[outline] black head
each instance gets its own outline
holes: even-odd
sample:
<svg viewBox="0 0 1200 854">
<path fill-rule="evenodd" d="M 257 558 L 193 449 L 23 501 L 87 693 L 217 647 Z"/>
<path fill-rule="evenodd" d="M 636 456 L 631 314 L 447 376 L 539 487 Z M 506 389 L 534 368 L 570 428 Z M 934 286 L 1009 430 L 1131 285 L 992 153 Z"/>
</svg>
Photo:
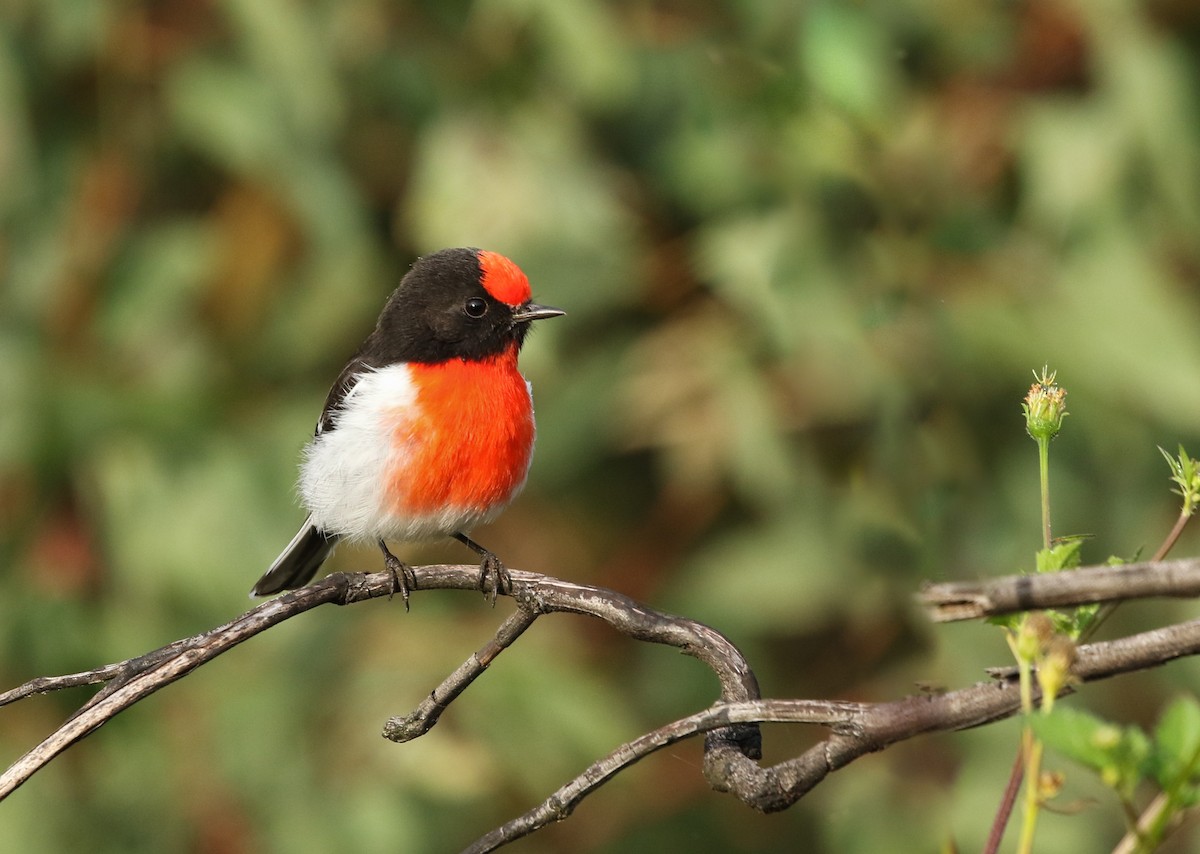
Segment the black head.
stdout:
<svg viewBox="0 0 1200 854">
<path fill-rule="evenodd" d="M 454 248 L 435 252 L 416 261 L 385 305 L 375 329 L 360 352 L 360 359 L 374 367 L 401 361 L 433 363 L 455 358 L 480 359 L 500 354 L 514 345 L 520 348 L 533 320 L 562 315 L 564 311 L 532 303 L 528 280 L 516 265 L 499 254 L 472 248 Z"/>
</svg>

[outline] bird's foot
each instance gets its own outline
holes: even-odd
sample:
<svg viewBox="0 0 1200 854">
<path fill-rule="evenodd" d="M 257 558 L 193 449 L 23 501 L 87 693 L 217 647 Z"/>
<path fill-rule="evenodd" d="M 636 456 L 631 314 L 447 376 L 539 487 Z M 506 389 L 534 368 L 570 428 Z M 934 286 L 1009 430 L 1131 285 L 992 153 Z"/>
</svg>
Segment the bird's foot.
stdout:
<svg viewBox="0 0 1200 854">
<path fill-rule="evenodd" d="M 389 551 L 384 541 L 380 540 L 379 545 L 385 560 L 385 565 L 392 577 L 392 590 L 389 599 L 399 592 L 402 597 L 406 612 L 410 610 L 409 600 L 410 596 L 410 591 L 416 587 L 416 580 L 411 567 L 400 560 Z"/>
<path fill-rule="evenodd" d="M 476 552 L 481 558 L 479 581 L 479 589 L 490 602 L 494 606 L 500 594 L 510 595 L 512 591 L 512 581 L 509 572 L 497 555 L 476 543 L 468 537 L 460 532 L 456 532 L 453 536 L 469 548 Z"/>
<path fill-rule="evenodd" d="M 512 590 L 512 583 L 510 574 L 500 559 L 493 552 L 485 551 L 481 560 L 479 583 L 480 589 L 494 607 L 500 592 L 510 596 Z"/>
</svg>

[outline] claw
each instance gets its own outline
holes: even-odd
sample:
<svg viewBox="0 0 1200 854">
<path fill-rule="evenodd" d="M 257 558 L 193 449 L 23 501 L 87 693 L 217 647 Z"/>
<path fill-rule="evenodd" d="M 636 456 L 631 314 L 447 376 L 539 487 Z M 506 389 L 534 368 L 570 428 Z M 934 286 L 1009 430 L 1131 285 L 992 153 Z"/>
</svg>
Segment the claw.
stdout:
<svg viewBox="0 0 1200 854">
<path fill-rule="evenodd" d="M 489 551 L 484 554 L 481 562 L 479 582 L 480 589 L 494 607 L 500 593 L 511 594 L 512 586 L 511 578 L 507 569 L 496 555 Z"/>
<path fill-rule="evenodd" d="M 410 609 L 409 598 L 411 589 L 415 589 L 416 583 L 415 576 L 409 566 L 394 556 L 388 549 L 384 541 L 380 540 L 379 545 L 384 557 L 386 569 L 390 572 L 392 579 L 392 589 L 389 598 L 400 592 L 407 613 Z"/>
<path fill-rule="evenodd" d="M 452 536 L 481 556 L 479 583 L 479 589 L 494 607 L 500 594 L 511 595 L 512 585 L 511 577 L 507 569 L 497 555 L 476 543 L 464 534 L 456 531 Z"/>
</svg>

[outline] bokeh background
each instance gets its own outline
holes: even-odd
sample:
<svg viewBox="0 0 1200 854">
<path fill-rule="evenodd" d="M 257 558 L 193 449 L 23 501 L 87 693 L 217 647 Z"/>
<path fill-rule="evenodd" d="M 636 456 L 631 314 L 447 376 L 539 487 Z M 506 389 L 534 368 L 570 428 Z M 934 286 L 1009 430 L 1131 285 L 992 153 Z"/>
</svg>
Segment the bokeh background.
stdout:
<svg viewBox="0 0 1200 854">
<path fill-rule="evenodd" d="M 248 588 L 297 527 L 295 465 L 331 381 L 414 256 L 448 245 L 477 245 L 511 255 L 566 318 L 539 328 L 522 358 L 536 394 L 541 437 L 527 493 L 479 537 L 513 566 L 607 586 L 722 629 L 749 655 L 769 696 L 888 700 L 928 685 L 958 687 L 1009 656 L 993 626 L 929 627 L 911 602 L 921 580 L 1007 573 L 1029 566 L 1040 539 L 1035 446 L 1024 434 L 1019 404 L 1037 367 L 1057 368 L 1071 414 L 1051 456 L 1055 531 L 1090 534 L 1086 560 L 1153 552 L 1177 513 L 1157 446 L 1200 445 L 1200 7 L 1185 0 L 876 0 L 780 3 L 773 0 L 312 0 L 2 0 L 0 33 L 0 684 L 128 658 L 241 613 Z M 528 808 L 616 744 L 712 702 L 716 682 L 691 659 L 629 642 L 582 618 L 543 619 L 417 743 L 397 747 L 377 735 L 386 716 L 406 711 L 487 637 L 506 611 L 467 594 L 418 594 L 411 615 L 385 601 L 313 613 L 273 630 L 136 707 L 56 761 L 0 807 L 0 850 L 38 852 L 446 852 Z M 842 769 L 790 811 L 765 818 L 704 786 L 698 741 L 659 754 L 619 777 L 563 823 L 513 848 L 525 852 L 929 851 L 951 839 L 979 850 L 1015 752 L 1013 722 L 979 731 L 921 739 Z M 1108 850 L 1122 830 L 1116 805 L 1082 770 L 1055 761 L 1081 814 L 1042 817 L 1042 851 Z M 1071 701 L 1118 720 L 1150 725 L 1166 700 L 1196 687 L 1200 666 L 1184 662 L 1087 690 Z M 0 709 L 0 756 L 7 765 L 90 695 L 81 689 Z M 1110 637 L 1195 614 L 1189 602 L 1128 606 L 1104 628 Z M 773 726 L 766 731 L 768 760 L 791 757 L 817 734 Z M 470 554 L 450 542 L 401 551 L 408 560 L 467 561 Z M 376 570 L 377 552 L 342 549 L 338 568 Z M 1195 554 L 1200 539 L 1190 531 L 1175 554 Z"/>
</svg>

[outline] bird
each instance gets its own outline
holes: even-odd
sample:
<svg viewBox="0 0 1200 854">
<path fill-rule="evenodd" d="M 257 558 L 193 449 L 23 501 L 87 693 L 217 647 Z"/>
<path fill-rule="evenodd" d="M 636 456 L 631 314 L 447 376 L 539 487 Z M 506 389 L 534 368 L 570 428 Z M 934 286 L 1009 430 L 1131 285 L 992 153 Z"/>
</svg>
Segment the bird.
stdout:
<svg viewBox="0 0 1200 854">
<path fill-rule="evenodd" d="M 250 596 L 268 596 L 308 584 L 340 541 L 376 543 L 407 609 L 413 570 L 389 551 L 386 540 L 413 541 L 450 536 L 481 556 L 479 588 L 492 597 L 511 588 L 511 579 L 498 557 L 469 538 L 468 531 L 495 518 L 524 486 L 532 459 L 535 431 L 531 386 L 518 369 L 518 355 L 534 321 L 565 315 L 562 309 L 533 302 L 529 280 L 516 264 L 500 253 L 470 247 L 439 250 L 416 260 L 385 303 L 374 329 L 334 382 L 302 458 L 297 492 L 308 516 L 293 539 L 254 585 Z"/>
</svg>

